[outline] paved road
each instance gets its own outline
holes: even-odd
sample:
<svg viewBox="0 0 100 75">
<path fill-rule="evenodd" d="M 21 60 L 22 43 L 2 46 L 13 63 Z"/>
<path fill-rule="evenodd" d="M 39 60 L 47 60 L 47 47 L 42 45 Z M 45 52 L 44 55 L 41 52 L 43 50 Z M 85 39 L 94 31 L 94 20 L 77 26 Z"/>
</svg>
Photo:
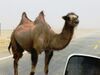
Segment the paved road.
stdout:
<svg viewBox="0 0 100 75">
<path fill-rule="evenodd" d="M 74 53 L 82 53 L 95 55 L 100 56 L 100 32 L 98 32 L 90 36 L 84 38 L 76 39 L 78 40 L 73 40 L 67 48 L 62 51 L 56 52 L 54 52 L 54 56 L 51 61 L 49 69 L 50 71 L 49 70 L 49 75 L 63 75 L 64 65 L 65 67 L 66 60 L 69 54 Z M 27 53 L 26 52 L 21 60 L 20 59 L 19 66 L 19 75 L 29 75 L 30 70 L 31 66 L 31 64 L 30 55 Z M 0 75 L 13 75 L 13 59 L 11 58 L 8 58 L 0 60 Z M 37 65 L 36 71 L 36 75 L 44 75 L 43 69 L 44 65 L 44 53 L 42 53 L 39 57 L 39 61 Z"/>
</svg>

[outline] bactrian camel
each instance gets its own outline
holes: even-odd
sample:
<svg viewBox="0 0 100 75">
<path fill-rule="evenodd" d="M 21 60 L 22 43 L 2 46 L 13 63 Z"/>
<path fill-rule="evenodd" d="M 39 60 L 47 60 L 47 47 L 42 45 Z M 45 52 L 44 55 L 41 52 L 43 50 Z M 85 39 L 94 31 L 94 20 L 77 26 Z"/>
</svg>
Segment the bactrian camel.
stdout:
<svg viewBox="0 0 100 75">
<path fill-rule="evenodd" d="M 22 14 L 22 18 L 20 23 L 19 24 L 13 32 L 11 36 L 11 40 L 8 48 L 10 50 L 11 47 L 12 49 L 13 56 L 14 60 L 14 75 L 18 75 L 18 62 L 21 57 L 22 57 L 24 50 L 28 51 L 31 55 L 32 66 L 31 70 L 30 75 L 34 75 L 35 73 L 36 63 L 37 65 L 38 59 L 38 55 L 42 52 L 44 51 L 45 53 L 45 65 L 44 69 L 45 75 L 48 75 L 48 66 L 51 59 L 53 55 L 53 51 L 58 51 L 64 49 L 70 42 L 73 36 L 74 30 L 76 26 L 77 26 L 79 22 L 78 17 L 75 13 L 71 12 L 67 14 L 68 15 L 62 17 L 65 21 L 65 23 L 61 33 L 59 34 L 55 33 L 51 28 L 47 22 L 45 20 L 43 11 L 41 11 L 39 15 L 35 20 L 36 21 L 32 21 L 28 18 L 26 13 L 25 12 Z"/>
</svg>

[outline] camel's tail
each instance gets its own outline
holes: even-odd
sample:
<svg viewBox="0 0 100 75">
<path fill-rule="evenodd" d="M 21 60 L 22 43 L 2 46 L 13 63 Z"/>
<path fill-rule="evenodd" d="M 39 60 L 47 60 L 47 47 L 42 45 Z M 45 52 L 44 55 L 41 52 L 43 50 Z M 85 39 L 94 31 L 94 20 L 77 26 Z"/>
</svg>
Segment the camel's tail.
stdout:
<svg viewBox="0 0 100 75">
<path fill-rule="evenodd" d="M 10 49 L 12 45 L 11 44 L 11 40 L 8 47 L 9 54 L 10 52 L 11 54 Z"/>
<path fill-rule="evenodd" d="M 10 41 L 8 48 L 9 53 L 11 53 L 10 48 L 13 47 L 13 43 L 14 44 L 14 48 L 15 50 L 12 49 L 12 54 L 16 49 L 16 51 L 21 52 L 25 51 L 24 50 L 14 38 L 12 38 L 14 39 Z"/>
</svg>

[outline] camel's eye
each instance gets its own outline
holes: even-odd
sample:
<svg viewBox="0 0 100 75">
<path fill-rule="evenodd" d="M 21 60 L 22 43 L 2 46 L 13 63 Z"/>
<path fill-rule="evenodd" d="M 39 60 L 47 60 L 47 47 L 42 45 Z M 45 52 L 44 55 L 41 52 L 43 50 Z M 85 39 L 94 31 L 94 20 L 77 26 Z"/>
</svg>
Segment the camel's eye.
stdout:
<svg viewBox="0 0 100 75">
<path fill-rule="evenodd" d="M 79 18 L 79 16 L 76 17 Z"/>
</svg>

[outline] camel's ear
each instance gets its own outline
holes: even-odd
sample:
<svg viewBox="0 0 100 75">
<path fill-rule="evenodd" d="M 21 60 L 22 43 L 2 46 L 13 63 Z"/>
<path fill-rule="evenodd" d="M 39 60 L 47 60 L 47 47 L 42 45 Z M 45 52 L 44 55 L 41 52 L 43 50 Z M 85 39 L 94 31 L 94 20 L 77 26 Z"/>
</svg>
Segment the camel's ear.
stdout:
<svg viewBox="0 0 100 75">
<path fill-rule="evenodd" d="M 65 16 L 61 17 L 65 20 L 67 19 L 67 16 Z"/>
</svg>

